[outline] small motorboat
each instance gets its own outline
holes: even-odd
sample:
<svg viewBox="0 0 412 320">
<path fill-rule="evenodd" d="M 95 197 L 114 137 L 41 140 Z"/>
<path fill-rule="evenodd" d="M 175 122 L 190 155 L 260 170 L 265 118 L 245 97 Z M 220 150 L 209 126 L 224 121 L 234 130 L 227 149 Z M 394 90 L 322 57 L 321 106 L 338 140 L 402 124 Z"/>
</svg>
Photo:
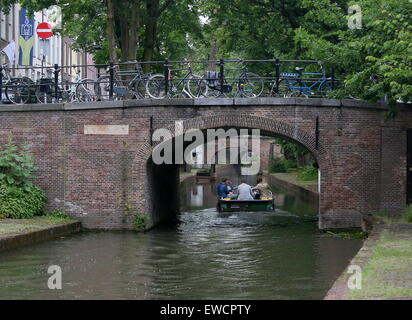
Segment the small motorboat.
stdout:
<svg viewBox="0 0 412 320">
<path fill-rule="evenodd" d="M 228 198 L 224 198 L 218 199 L 217 208 L 217 212 L 225 212 L 248 211 L 275 211 L 276 207 L 274 201 L 273 194 L 269 197 L 261 197 L 261 199 L 251 200 L 240 200 Z"/>
</svg>

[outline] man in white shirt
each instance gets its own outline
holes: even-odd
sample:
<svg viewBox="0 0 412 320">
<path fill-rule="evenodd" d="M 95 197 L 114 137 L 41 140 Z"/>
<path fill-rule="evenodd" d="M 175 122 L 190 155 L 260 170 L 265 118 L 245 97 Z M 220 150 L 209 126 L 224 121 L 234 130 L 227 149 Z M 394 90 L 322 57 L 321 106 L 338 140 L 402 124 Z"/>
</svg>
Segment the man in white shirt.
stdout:
<svg viewBox="0 0 412 320">
<path fill-rule="evenodd" d="M 245 180 L 242 179 L 240 184 L 237 189 L 238 191 L 238 196 L 237 200 L 254 200 L 254 194 L 250 185 L 247 184 Z"/>
</svg>

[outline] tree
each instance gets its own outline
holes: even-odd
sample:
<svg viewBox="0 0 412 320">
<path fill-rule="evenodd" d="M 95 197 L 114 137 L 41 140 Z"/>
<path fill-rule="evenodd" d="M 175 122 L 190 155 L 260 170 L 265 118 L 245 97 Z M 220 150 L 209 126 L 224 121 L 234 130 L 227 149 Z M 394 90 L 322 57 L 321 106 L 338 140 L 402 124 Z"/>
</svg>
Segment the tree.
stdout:
<svg viewBox="0 0 412 320">
<path fill-rule="evenodd" d="M 376 101 L 385 97 L 392 107 L 396 106 L 396 102 L 410 102 L 412 98 L 412 21 L 411 17 L 412 7 L 412 2 L 408 0 L 363 0 L 355 2 L 362 10 L 363 25 L 361 29 L 350 30 L 347 26 L 342 26 L 342 22 L 348 18 L 347 11 L 335 12 L 334 16 L 339 24 L 331 22 L 331 27 L 335 26 L 335 35 L 332 39 L 303 27 L 297 29 L 295 33 L 295 43 L 304 49 L 307 57 L 314 57 L 325 60 L 336 69 L 345 81 L 347 87 L 346 91 L 353 95 L 369 101 Z M 331 11 L 327 10 L 321 15 L 317 14 L 320 18 L 330 15 Z"/>
</svg>

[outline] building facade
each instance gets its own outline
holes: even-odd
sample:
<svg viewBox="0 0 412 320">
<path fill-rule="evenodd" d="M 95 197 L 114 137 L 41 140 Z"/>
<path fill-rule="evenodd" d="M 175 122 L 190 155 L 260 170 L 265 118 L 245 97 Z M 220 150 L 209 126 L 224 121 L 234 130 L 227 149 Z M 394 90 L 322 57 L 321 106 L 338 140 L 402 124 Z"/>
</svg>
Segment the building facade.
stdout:
<svg viewBox="0 0 412 320">
<path fill-rule="evenodd" d="M 35 31 L 38 24 L 42 22 L 48 22 L 53 26 L 53 21 L 56 13 L 52 10 L 46 9 L 35 13 L 33 17 L 28 16 L 27 11 L 18 4 L 11 5 L 8 15 L 0 11 L 0 50 L 2 50 L 8 45 L 13 42 L 15 43 L 15 51 L 14 60 L 11 64 L 4 51 L 0 55 L 0 64 L 7 63 L 9 67 L 18 68 L 12 70 L 12 76 L 26 76 L 30 78 L 34 81 L 42 77 L 53 77 L 54 65 L 65 66 L 70 65 L 83 66 L 79 68 L 63 68 L 61 76 L 63 80 L 70 82 L 76 80 L 77 69 L 79 69 L 81 78 L 88 78 L 95 79 L 97 72 L 95 72 L 94 67 L 84 67 L 88 64 L 93 64 L 93 56 L 89 53 L 77 51 L 71 48 L 73 40 L 56 34 L 49 38 L 44 40 L 38 37 Z"/>
</svg>

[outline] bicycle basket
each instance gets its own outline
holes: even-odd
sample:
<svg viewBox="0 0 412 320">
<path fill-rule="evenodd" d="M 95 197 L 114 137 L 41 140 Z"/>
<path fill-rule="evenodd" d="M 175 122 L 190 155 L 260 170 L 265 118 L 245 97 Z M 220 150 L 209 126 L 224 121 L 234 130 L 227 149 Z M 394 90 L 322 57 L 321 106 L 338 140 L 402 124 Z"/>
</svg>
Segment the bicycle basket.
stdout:
<svg viewBox="0 0 412 320">
<path fill-rule="evenodd" d="M 211 71 L 206 71 L 204 75 L 204 79 L 205 79 L 208 86 L 211 87 L 215 87 L 219 85 L 219 78 L 220 74 L 219 72 Z"/>
<path fill-rule="evenodd" d="M 113 91 L 116 95 L 124 97 L 127 96 L 128 92 L 128 88 L 125 86 L 117 86 L 113 88 Z"/>
</svg>

